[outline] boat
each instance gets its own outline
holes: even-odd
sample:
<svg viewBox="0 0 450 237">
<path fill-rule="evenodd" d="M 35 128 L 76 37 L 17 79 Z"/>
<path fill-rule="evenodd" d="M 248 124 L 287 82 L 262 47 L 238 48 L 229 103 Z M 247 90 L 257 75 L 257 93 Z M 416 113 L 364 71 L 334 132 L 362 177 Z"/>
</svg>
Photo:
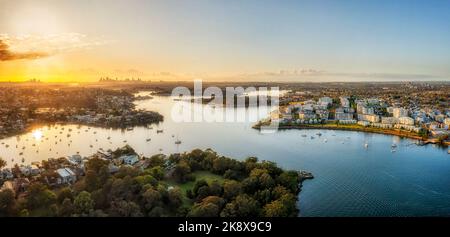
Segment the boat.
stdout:
<svg viewBox="0 0 450 237">
<path fill-rule="evenodd" d="M 450 148 L 448 151 L 448 154 L 450 154 Z"/>
<path fill-rule="evenodd" d="M 300 135 L 303 137 L 307 137 L 307 135 L 305 134 Z"/>
<path fill-rule="evenodd" d="M 109 135 L 107 138 L 108 140 L 112 138 L 110 137 Z"/>
<path fill-rule="evenodd" d="M 19 154 L 20 156 L 23 155 L 23 152 L 20 152 Z"/>
<path fill-rule="evenodd" d="M 324 139 L 324 142 L 327 143 L 327 139 Z"/>
<path fill-rule="evenodd" d="M 157 133 L 163 133 L 163 132 L 162 128 L 161 130 L 157 130 Z"/>
<path fill-rule="evenodd" d="M 319 136 L 323 135 L 319 132 L 317 133 L 315 134 Z"/>
<path fill-rule="evenodd" d="M 181 145 L 181 140 L 178 139 L 178 134 L 177 136 L 177 141 L 176 139 L 175 144 L 179 145 L 180 143 Z"/>
<path fill-rule="evenodd" d="M 127 131 L 131 131 L 135 128 L 132 127 L 129 127 L 128 126 Z"/>
<path fill-rule="evenodd" d="M 147 142 L 151 141 L 151 138 L 147 138 L 146 140 Z"/>
<path fill-rule="evenodd" d="M 314 139 L 313 135 L 312 137 L 311 135 L 310 139 Z"/>
<path fill-rule="evenodd" d="M 25 158 L 22 158 L 22 163 L 26 162 L 25 161 Z"/>
<path fill-rule="evenodd" d="M 367 143 L 365 143 L 364 146 L 366 149 L 368 148 L 369 144 Z"/>
<path fill-rule="evenodd" d="M 396 152 L 396 149 L 391 149 L 392 154 L 393 153 Z"/>
<path fill-rule="evenodd" d="M 391 146 L 391 148 L 396 148 L 397 146 L 394 142 Z"/>
</svg>

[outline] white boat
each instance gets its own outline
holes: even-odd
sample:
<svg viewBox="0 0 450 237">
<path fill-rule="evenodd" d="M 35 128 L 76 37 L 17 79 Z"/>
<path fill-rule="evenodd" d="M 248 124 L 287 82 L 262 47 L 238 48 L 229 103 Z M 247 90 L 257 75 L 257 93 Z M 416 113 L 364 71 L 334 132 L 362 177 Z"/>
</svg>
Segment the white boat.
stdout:
<svg viewBox="0 0 450 237">
<path fill-rule="evenodd" d="M 176 139 L 175 144 L 179 145 L 180 143 L 181 145 L 181 139 L 180 141 L 177 134 L 177 141 Z"/>
<path fill-rule="evenodd" d="M 324 139 L 324 142 L 327 143 L 327 139 Z"/>
<path fill-rule="evenodd" d="M 396 148 L 397 146 L 394 142 L 391 146 L 391 148 Z"/>
<path fill-rule="evenodd" d="M 369 144 L 367 143 L 365 143 L 364 146 L 366 149 L 368 148 Z"/>
</svg>

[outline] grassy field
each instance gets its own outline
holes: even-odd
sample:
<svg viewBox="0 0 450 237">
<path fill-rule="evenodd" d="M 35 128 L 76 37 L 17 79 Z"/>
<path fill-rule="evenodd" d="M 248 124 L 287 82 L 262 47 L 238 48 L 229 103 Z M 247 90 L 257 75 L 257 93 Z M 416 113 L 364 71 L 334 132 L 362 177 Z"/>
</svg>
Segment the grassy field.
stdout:
<svg viewBox="0 0 450 237">
<path fill-rule="evenodd" d="M 190 189 L 192 190 L 196 181 L 196 180 L 200 180 L 202 179 L 209 183 L 209 184 L 213 182 L 214 181 L 218 181 L 219 183 L 223 183 L 224 179 L 222 176 L 216 175 L 208 171 L 197 171 L 192 173 L 195 177 L 195 181 L 192 181 L 181 184 L 173 180 L 167 180 L 163 182 L 167 184 L 167 185 L 180 188 L 183 194 L 183 204 L 186 206 L 191 206 L 192 204 L 191 200 L 187 198 L 186 193 L 186 191 Z"/>
</svg>

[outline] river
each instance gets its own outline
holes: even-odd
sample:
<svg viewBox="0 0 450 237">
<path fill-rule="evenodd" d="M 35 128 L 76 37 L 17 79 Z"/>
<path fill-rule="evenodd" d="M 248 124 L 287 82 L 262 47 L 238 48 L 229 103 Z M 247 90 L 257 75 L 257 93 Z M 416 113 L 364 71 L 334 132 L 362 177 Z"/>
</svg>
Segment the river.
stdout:
<svg viewBox="0 0 450 237">
<path fill-rule="evenodd" d="M 189 122 L 177 123 L 171 119 L 172 104 L 177 103 L 170 97 L 155 96 L 153 99 L 136 102 L 138 108 L 156 111 L 164 115 L 164 122 L 149 128 L 137 127 L 132 130 L 117 130 L 74 125 L 55 125 L 39 127 L 28 133 L 0 140 L 0 154 L 9 164 L 22 163 L 22 156 L 25 164 L 50 158 L 71 155 L 78 153 L 85 156 L 93 154 L 99 149 L 115 149 L 129 143 L 139 154 L 148 156 L 159 153 L 169 153 L 189 151 L 195 148 L 212 148 L 220 154 L 243 160 L 249 156 L 255 156 L 262 160 L 274 161 L 283 168 L 309 171 L 314 174 L 315 179 L 305 181 L 298 204 L 301 211 L 300 216 L 450 216 L 450 156 L 445 149 L 433 145 L 417 146 L 412 139 L 403 139 L 395 136 L 347 131 L 305 130 L 285 130 L 270 134 L 263 134 L 251 128 L 252 122 L 217 123 L 205 122 Z M 237 108 L 248 112 L 257 108 Z M 391 147 L 393 143 L 397 145 L 394 153 Z M 181 144 L 174 144 L 177 139 L 182 140 Z M 156 132 L 163 129 L 162 133 Z"/>
</svg>

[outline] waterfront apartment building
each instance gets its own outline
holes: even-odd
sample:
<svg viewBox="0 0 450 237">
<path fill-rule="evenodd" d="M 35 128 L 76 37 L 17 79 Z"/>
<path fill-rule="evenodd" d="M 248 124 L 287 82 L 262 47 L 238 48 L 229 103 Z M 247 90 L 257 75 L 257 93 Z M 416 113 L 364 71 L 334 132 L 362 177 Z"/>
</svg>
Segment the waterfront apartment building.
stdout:
<svg viewBox="0 0 450 237">
<path fill-rule="evenodd" d="M 305 120 L 314 119 L 316 118 L 316 114 L 315 114 L 310 111 L 303 110 L 305 111 L 300 111 L 298 114 L 300 120 Z"/>
<path fill-rule="evenodd" d="M 362 115 L 369 114 L 374 114 L 374 108 L 372 107 L 370 107 L 365 104 L 360 102 L 360 103 L 357 104 L 357 113 L 360 114 L 364 114 Z"/>
<path fill-rule="evenodd" d="M 407 125 L 414 125 L 414 119 L 409 117 L 400 117 L 398 120 L 400 124 Z"/>
<path fill-rule="evenodd" d="M 384 124 L 393 124 L 397 123 L 398 119 L 394 117 L 382 117 L 381 119 L 381 123 Z"/>
<path fill-rule="evenodd" d="M 343 120 L 352 120 L 354 119 L 353 108 L 351 111 L 353 112 L 346 112 L 351 110 L 348 109 L 350 108 L 337 108 L 335 111 L 335 119 L 340 121 Z"/>
<path fill-rule="evenodd" d="M 403 108 L 394 108 L 393 111 L 393 115 L 395 118 L 408 117 L 408 110 L 407 110 Z"/>
<path fill-rule="evenodd" d="M 320 98 L 319 99 L 318 104 L 326 107 L 329 105 L 331 105 L 333 102 L 332 98 L 328 97 L 322 97 Z"/>
<path fill-rule="evenodd" d="M 380 121 L 380 117 L 378 115 L 372 114 L 358 114 L 358 120 L 361 121 L 365 121 L 373 123 L 378 123 Z"/>
</svg>

